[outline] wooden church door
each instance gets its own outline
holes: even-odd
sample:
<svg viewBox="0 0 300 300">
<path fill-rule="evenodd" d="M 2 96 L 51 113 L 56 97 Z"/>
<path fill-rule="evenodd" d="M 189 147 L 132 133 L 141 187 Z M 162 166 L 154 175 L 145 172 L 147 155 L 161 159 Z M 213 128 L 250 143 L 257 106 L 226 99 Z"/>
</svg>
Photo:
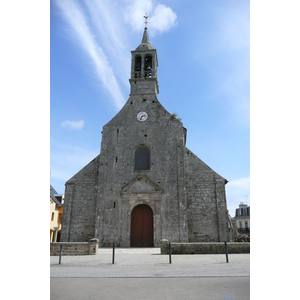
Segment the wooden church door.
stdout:
<svg viewBox="0 0 300 300">
<path fill-rule="evenodd" d="M 130 247 L 153 247 L 153 213 L 151 208 L 148 205 L 142 204 L 135 207 L 132 212 L 131 219 L 131 226 Z"/>
</svg>

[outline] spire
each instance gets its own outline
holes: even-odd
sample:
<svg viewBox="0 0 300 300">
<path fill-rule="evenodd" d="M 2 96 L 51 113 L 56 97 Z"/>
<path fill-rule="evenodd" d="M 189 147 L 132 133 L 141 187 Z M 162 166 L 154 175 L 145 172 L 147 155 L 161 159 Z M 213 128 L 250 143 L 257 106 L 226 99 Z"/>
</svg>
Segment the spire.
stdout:
<svg viewBox="0 0 300 300">
<path fill-rule="evenodd" d="M 150 42 L 148 34 L 147 27 L 145 27 L 143 36 L 142 41 L 142 43 L 145 43 L 150 44 Z"/>
<path fill-rule="evenodd" d="M 146 12 L 144 17 L 145 19 L 145 23 L 144 21 L 145 25 L 144 34 L 143 33 L 142 43 L 145 43 L 150 44 L 150 42 L 147 29 L 147 25 L 148 23 L 147 19 L 148 17 Z"/>
<path fill-rule="evenodd" d="M 150 40 L 148 35 L 147 24 L 148 24 L 147 17 L 148 19 L 147 12 L 144 17 L 145 19 L 145 25 L 142 41 L 140 45 L 136 48 L 136 52 L 138 50 L 143 50 L 154 49 L 154 47 L 150 44 Z"/>
<path fill-rule="evenodd" d="M 147 28 L 147 17 L 148 19 L 147 12 L 145 16 L 144 15 L 145 21 L 145 26 L 143 35 L 141 44 L 136 48 L 136 52 L 138 50 L 145 50 L 154 49 L 154 48 L 150 43 L 150 41 Z"/>
</svg>

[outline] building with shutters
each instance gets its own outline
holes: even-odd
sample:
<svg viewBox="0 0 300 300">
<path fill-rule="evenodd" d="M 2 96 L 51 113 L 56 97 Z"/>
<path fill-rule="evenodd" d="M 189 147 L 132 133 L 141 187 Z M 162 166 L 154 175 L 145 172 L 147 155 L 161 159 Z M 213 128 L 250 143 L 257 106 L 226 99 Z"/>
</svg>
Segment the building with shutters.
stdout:
<svg viewBox="0 0 300 300">
<path fill-rule="evenodd" d="M 60 240 L 61 228 L 61 221 L 63 213 L 63 208 L 64 196 L 60 194 L 58 194 L 56 190 L 50 185 L 50 242 L 59 242 Z"/>
<path fill-rule="evenodd" d="M 226 202 L 225 187 L 227 180 L 218 174 L 186 147 L 187 130 L 176 116 L 169 113 L 158 100 L 159 87 L 158 82 L 158 61 L 157 52 L 150 42 L 147 30 L 145 27 L 141 43 L 132 53 L 129 99 L 122 108 L 103 128 L 100 154 L 65 183 L 65 191 L 64 211 L 61 241 L 88 241 L 92 238 L 100 239 L 100 246 L 110 246 L 114 242 L 121 247 L 146 247 L 159 246 L 162 239 L 166 239 L 172 242 L 210 242 L 229 241 L 228 215 Z"/>
<path fill-rule="evenodd" d="M 236 224 L 236 228 L 238 233 L 244 233 L 249 234 L 250 232 L 250 206 L 248 206 L 242 202 L 239 204 L 239 208 L 236 209 L 234 220 Z"/>
</svg>

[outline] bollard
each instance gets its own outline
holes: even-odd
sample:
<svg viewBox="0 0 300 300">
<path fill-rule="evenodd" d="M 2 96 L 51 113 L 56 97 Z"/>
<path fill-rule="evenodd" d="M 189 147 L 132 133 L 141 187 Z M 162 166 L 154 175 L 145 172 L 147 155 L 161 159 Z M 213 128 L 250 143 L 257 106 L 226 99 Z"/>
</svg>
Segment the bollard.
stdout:
<svg viewBox="0 0 300 300">
<path fill-rule="evenodd" d="M 227 264 L 228 262 L 228 248 L 226 240 L 225 243 L 225 247 L 226 259 Z"/>
<path fill-rule="evenodd" d="M 113 243 L 113 253 L 112 260 L 112 264 L 114 264 L 115 252 L 115 243 Z"/>
<path fill-rule="evenodd" d="M 171 265 L 171 244 L 169 241 L 169 262 Z"/>
<path fill-rule="evenodd" d="M 62 248 L 62 244 L 60 244 L 60 249 L 59 260 L 59 264 L 61 264 Z"/>
</svg>

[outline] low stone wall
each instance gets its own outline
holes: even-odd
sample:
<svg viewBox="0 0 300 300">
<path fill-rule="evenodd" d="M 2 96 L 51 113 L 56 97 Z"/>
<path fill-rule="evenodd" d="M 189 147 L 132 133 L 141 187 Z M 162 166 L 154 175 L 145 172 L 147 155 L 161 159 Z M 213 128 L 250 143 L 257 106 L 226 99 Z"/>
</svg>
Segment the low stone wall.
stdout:
<svg viewBox="0 0 300 300">
<path fill-rule="evenodd" d="M 50 256 L 56 256 L 60 255 L 60 245 L 62 245 L 62 254 L 63 256 L 72 255 L 94 255 L 98 254 L 99 239 L 91 239 L 90 242 L 62 242 L 50 243 Z"/>
<path fill-rule="evenodd" d="M 225 242 L 214 242 L 216 243 L 210 242 L 212 243 L 171 243 L 171 253 L 174 254 L 225 254 Z M 243 243 L 227 242 L 228 252 L 229 254 L 240 253 L 250 253 L 250 243 Z M 169 244 L 167 240 L 163 240 L 161 243 L 161 254 L 169 254 Z"/>
</svg>

